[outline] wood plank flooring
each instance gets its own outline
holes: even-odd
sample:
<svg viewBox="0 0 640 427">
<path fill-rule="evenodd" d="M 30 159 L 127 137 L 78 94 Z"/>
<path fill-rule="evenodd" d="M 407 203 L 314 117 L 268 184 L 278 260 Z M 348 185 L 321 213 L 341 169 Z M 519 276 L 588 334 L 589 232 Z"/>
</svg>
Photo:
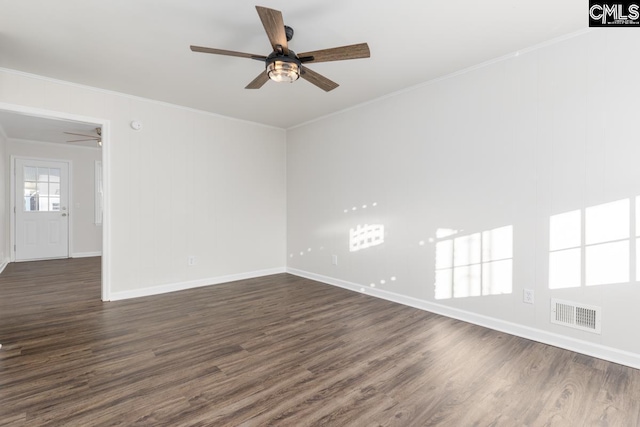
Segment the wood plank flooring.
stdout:
<svg viewBox="0 0 640 427">
<path fill-rule="evenodd" d="M 10 264 L 0 276 L 0 424 L 4 426 L 324 426 L 640 426 L 640 371 L 286 274 L 132 300 L 104 303 L 100 301 L 99 258 Z"/>
</svg>

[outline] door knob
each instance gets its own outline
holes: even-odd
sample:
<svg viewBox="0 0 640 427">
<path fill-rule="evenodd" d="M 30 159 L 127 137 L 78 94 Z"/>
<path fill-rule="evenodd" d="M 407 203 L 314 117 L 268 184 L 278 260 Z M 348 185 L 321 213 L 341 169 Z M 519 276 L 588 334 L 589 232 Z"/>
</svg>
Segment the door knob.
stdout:
<svg viewBox="0 0 640 427">
<path fill-rule="evenodd" d="M 62 214 L 63 218 L 64 217 L 68 215 L 65 213 Z"/>
</svg>

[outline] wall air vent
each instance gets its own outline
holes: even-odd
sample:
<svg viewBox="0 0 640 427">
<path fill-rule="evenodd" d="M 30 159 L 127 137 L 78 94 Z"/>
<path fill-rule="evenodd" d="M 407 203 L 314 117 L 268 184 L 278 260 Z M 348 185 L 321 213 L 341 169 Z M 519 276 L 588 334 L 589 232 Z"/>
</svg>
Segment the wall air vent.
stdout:
<svg viewBox="0 0 640 427">
<path fill-rule="evenodd" d="M 592 306 L 578 303 L 551 298 L 551 323 L 558 324 L 581 330 L 601 334 L 601 307 Z"/>
</svg>

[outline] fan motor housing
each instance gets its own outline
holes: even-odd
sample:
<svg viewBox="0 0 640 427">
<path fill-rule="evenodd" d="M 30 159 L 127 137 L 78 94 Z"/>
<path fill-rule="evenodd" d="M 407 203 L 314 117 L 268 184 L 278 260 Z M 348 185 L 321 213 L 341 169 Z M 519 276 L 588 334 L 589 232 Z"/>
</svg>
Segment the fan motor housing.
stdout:
<svg viewBox="0 0 640 427">
<path fill-rule="evenodd" d="M 293 28 L 290 27 L 285 25 L 284 29 L 285 29 L 286 38 L 288 42 L 292 40 L 294 33 L 294 32 Z"/>
<path fill-rule="evenodd" d="M 266 59 L 265 61 L 267 68 L 270 63 L 277 61 L 288 62 L 296 63 L 300 68 L 302 62 L 298 58 L 294 51 L 289 49 L 288 55 L 283 54 L 276 51 L 272 52 Z"/>
</svg>

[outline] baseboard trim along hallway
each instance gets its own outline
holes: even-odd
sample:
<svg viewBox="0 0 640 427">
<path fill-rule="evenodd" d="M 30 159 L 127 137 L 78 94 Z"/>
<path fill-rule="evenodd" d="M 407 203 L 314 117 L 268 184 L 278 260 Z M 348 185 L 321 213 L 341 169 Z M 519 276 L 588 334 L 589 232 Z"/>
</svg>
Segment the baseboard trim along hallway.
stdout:
<svg viewBox="0 0 640 427">
<path fill-rule="evenodd" d="M 111 292 L 110 297 L 110 301 L 114 301 L 155 295 L 191 289 L 205 286 L 222 284 L 235 281 L 262 277 L 287 272 L 283 266 L 279 268 L 267 269 L 250 272 L 235 274 L 175 283 L 164 284 L 127 291 Z"/>
</svg>

